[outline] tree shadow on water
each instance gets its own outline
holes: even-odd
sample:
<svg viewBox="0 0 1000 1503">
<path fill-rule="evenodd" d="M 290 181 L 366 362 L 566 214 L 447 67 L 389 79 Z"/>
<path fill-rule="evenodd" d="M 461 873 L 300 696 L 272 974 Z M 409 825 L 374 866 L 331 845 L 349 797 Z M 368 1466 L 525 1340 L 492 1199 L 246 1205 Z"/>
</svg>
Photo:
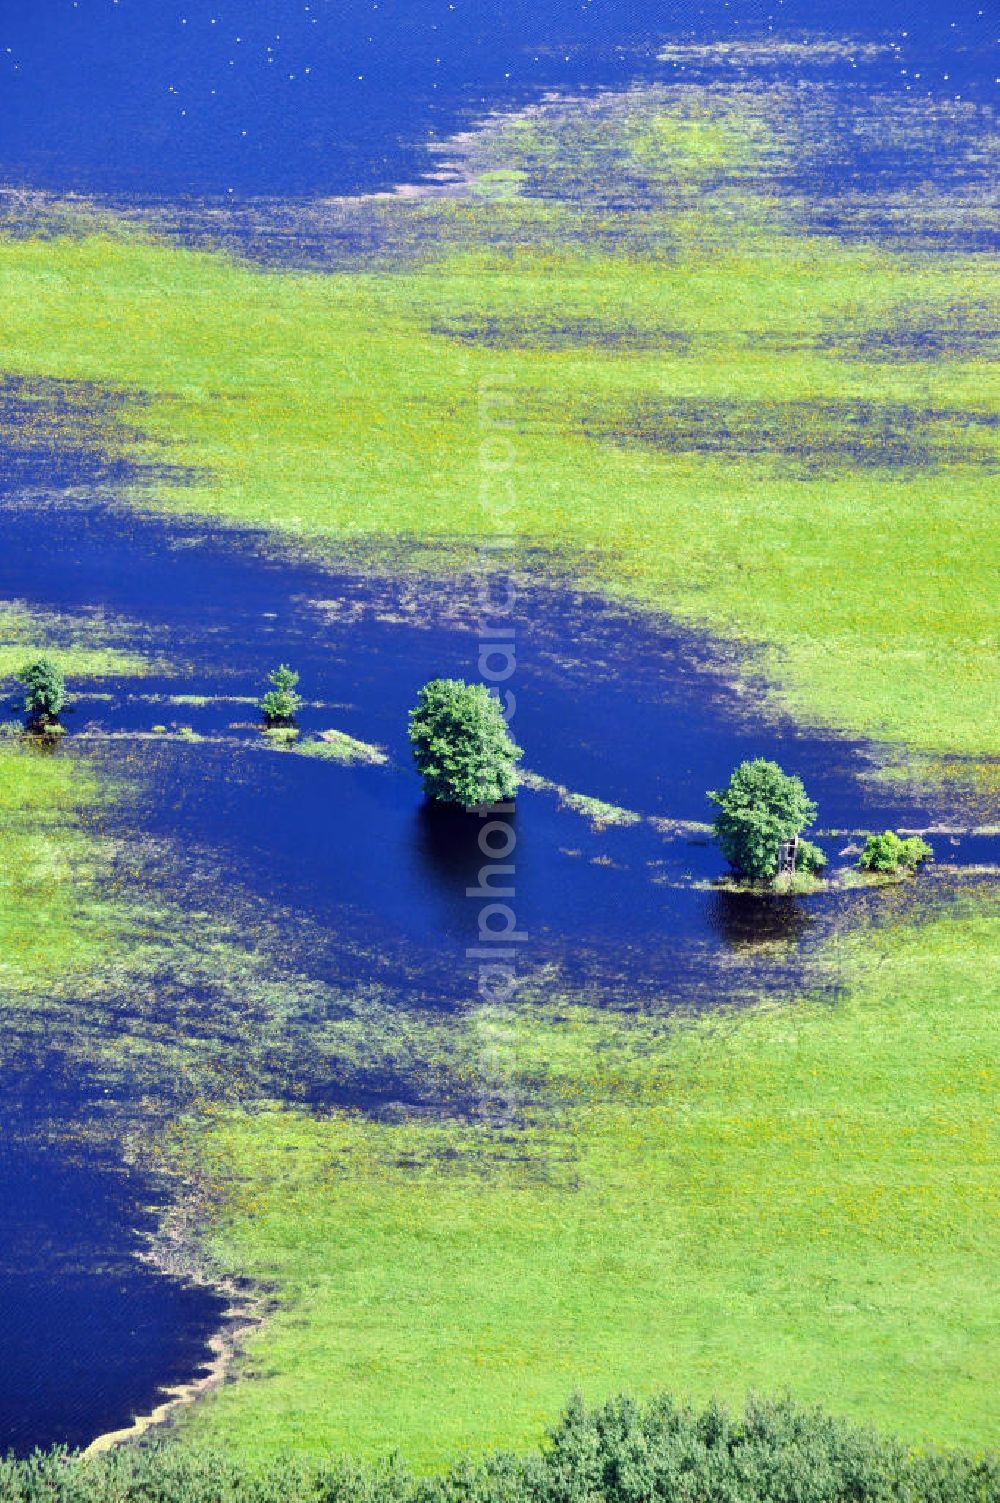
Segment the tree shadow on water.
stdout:
<svg viewBox="0 0 1000 1503">
<path fill-rule="evenodd" d="M 425 799 L 416 813 L 416 845 L 426 873 L 445 891 L 466 899 L 466 887 L 478 887 L 480 867 L 516 863 L 516 844 L 505 854 L 507 839 L 498 832 L 489 833 L 489 826 L 497 821 L 511 831 L 516 842 L 516 813 L 462 808 Z M 498 887 L 510 885 L 511 879 L 501 875 L 495 878 Z"/>
<path fill-rule="evenodd" d="M 773 944 L 799 944 L 814 926 L 815 919 L 805 902 L 789 894 L 760 894 L 719 890 L 711 895 L 708 908 L 709 920 L 715 933 L 728 950 L 743 951 Z"/>
</svg>

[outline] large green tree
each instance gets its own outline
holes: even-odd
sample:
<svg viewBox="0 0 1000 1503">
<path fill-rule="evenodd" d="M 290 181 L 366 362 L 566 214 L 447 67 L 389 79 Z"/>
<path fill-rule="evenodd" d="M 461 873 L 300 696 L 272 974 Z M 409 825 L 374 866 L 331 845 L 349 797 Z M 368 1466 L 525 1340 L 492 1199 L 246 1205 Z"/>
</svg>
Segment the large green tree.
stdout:
<svg viewBox="0 0 1000 1503">
<path fill-rule="evenodd" d="M 422 775 L 427 796 L 438 801 L 468 807 L 496 804 L 512 797 L 517 787 L 516 763 L 522 753 L 511 737 L 499 703 L 484 686 L 453 679 L 436 679 L 427 683 L 419 693 L 417 705 L 410 713 L 409 735 L 417 768 Z"/>
<path fill-rule="evenodd" d="M 818 807 L 807 795 L 803 783 L 798 777 L 785 773 L 777 763 L 761 758 L 740 763 L 733 773 L 725 790 L 708 792 L 708 797 L 719 809 L 714 825 L 715 833 L 726 859 L 737 872 L 752 880 L 772 881 L 778 872 L 780 846 L 784 842 L 791 841 L 813 823 Z"/>
</svg>

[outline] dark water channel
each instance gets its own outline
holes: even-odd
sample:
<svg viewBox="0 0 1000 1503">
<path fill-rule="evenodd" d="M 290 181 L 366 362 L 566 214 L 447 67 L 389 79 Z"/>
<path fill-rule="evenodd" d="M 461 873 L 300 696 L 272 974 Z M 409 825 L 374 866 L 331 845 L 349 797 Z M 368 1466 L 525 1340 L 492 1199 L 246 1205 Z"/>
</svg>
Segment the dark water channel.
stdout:
<svg viewBox="0 0 1000 1503">
<path fill-rule="evenodd" d="M 475 605 L 463 587 L 413 586 L 266 556 L 254 540 L 101 505 L 14 507 L 0 516 L 0 598 L 12 596 L 28 574 L 36 606 L 69 614 L 94 605 L 142 625 L 138 645 L 178 670 L 81 690 L 68 720 L 77 749 L 121 767 L 124 731 L 142 734 L 128 745 L 128 777 L 136 789 L 117 815 L 129 833 L 170 843 L 179 861 L 224 874 L 224 886 L 303 919 L 320 938 L 310 962 L 325 981 L 381 980 L 432 1006 L 460 1005 L 471 995 L 466 948 L 476 943 L 477 905 L 466 896 L 482 864 L 478 819 L 427 807 L 407 749 L 406 716 L 422 683 L 434 676 L 476 677 Z M 833 860 L 861 829 L 932 826 L 948 813 L 914 791 L 890 792 L 869 778 L 873 758 L 865 748 L 764 716 L 759 698 L 732 687 L 707 643 L 617 610 L 586 594 L 523 583 L 516 613 L 515 729 L 529 768 L 554 783 L 651 818 L 629 827 L 600 829 L 549 791 L 524 790 L 517 801 L 515 903 L 526 967 L 555 966 L 570 984 L 598 983 L 604 991 L 683 997 L 710 979 L 704 1001 L 718 1001 L 722 972 L 747 943 L 804 935 L 842 897 L 760 899 L 703 889 L 725 869 L 717 850 L 697 831 L 666 832 L 649 821 L 705 822 L 712 812 L 704 796 L 744 757 L 767 755 L 800 774 L 820 807 L 820 827 L 845 832 L 820 839 Z M 271 747 L 260 735 L 253 703 L 279 659 L 295 664 L 308 705 L 299 718 L 303 739 L 330 727 L 386 749 L 391 765 L 345 767 Z M 967 837 L 936 842 L 939 862 L 969 864 L 987 857 L 994 842 Z M 170 703 L 187 695 L 207 703 Z"/>
<path fill-rule="evenodd" d="M 101 1101 L 78 1076 L 69 1079 L 57 1057 L 5 1076 L 0 1086 L 0 1345 L 0 1446 L 24 1454 L 39 1445 L 85 1446 L 101 1433 L 127 1426 L 134 1415 L 148 1412 L 160 1401 L 162 1386 L 187 1383 L 207 1356 L 207 1338 L 224 1317 L 226 1301 L 209 1289 L 163 1276 L 141 1259 L 146 1235 L 156 1228 L 152 1187 L 138 1174 L 127 1172 L 87 1129 L 99 1123 Z"/>
</svg>

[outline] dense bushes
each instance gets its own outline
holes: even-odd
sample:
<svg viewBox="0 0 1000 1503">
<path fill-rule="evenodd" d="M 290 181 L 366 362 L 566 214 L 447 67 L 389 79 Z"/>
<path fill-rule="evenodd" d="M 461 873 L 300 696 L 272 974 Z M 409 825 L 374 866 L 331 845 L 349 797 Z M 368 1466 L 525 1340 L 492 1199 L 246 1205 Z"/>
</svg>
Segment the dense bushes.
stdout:
<svg viewBox="0 0 1000 1503">
<path fill-rule="evenodd" d="M 427 795 L 436 801 L 467 807 L 496 805 L 513 797 L 517 787 L 516 762 L 522 753 L 512 740 L 499 702 L 484 686 L 451 679 L 436 679 L 425 685 L 410 716 L 409 735 L 416 765 L 422 777 Z"/>
<path fill-rule="evenodd" d="M 90 1460 L 57 1452 L 0 1464 L 0 1503 L 307 1503 L 927 1503 L 999 1503 L 1000 1458 L 962 1453 L 911 1454 L 898 1442 L 790 1402 L 751 1400 L 739 1419 L 713 1403 L 701 1410 L 680 1407 L 666 1394 L 641 1407 L 622 1397 L 593 1410 L 574 1399 L 540 1452 L 523 1458 L 498 1455 L 479 1463 L 460 1463 L 444 1476 L 414 1480 L 396 1463 L 371 1466 L 287 1459 L 253 1467 L 223 1453 L 190 1449 L 178 1443 L 118 1451 Z"/>
<path fill-rule="evenodd" d="M 902 870 L 912 872 L 932 855 L 932 849 L 929 844 L 919 837 L 914 836 L 904 839 L 890 829 L 879 835 L 869 835 L 858 861 L 858 867 L 864 871 L 893 874 Z"/>
<path fill-rule="evenodd" d="M 810 875 L 817 876 L 825 869 L 828 863 L 828 859 L 824 851 L 813 843 L 805 839 L 799 839 L 796 849 L 795 862 L 796 870 L 804 872 Z"/>
</svg>

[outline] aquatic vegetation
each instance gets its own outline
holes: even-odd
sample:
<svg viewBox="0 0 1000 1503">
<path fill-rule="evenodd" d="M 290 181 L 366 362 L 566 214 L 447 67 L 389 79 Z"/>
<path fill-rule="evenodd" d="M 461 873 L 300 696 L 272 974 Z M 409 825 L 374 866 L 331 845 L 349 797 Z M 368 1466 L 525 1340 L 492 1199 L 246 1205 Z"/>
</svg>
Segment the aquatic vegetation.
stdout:
<svg viewBox="0 0 1000 1503">
<path fill-rule="evenodd" d="M 550 791 L 558 797 L 560 807 L 568 808 L 585 818 L 596 831 L 611 827 L 628 827 L 642 823 L 644 816 L 638 813 L 592 796 L 573 791 L 564 786 L 529 771 L 522 771 L 518 774 L 521 785 L 536 791 Z"/>
<path fill-rule="evenodd" d="M 0 677 L 12 677 L 31 654 L 43 655 L 53 661 L 60 671 L 77 679 L 86 680 L 114 676 L 139 676 L 150 671 L 156 661 L 123 642 L 130 634 L 125 623 L 109 621 L 103 614 L 67 616 L 30 607 L 23 601 L 0 601 Z"/>
<path fill-rule="evenodd" d="M 416 707 L 410 712 L 409 736 L 415 762 L 429 797 L 441 802 L 470 808 L 500 804 L 514 796 L 517 786 L 516 762 L 523 754 L 512 738 L 499 700 L 482 684 L 472 684 L 453 679 L 438 679 L 429 682 L 420 690 Z"/>
<path fill-rule="evenodd" d="M 279 723 L 265 724 L 262 730 L 262 734 L 270 745 L 283 749 L 290 749 L 298 740 L 301 733 L 297 726 Z"/>
<path fill-rule="evenodd" d="M 386 766 L 390 760 L 384 748 L 361 740 L 336 729 L 329 729 L 319 733 L 318 737 L 301 743 L 297 748 L 298 754 L 317 757 L 344 765 Z"/>
</svg>

